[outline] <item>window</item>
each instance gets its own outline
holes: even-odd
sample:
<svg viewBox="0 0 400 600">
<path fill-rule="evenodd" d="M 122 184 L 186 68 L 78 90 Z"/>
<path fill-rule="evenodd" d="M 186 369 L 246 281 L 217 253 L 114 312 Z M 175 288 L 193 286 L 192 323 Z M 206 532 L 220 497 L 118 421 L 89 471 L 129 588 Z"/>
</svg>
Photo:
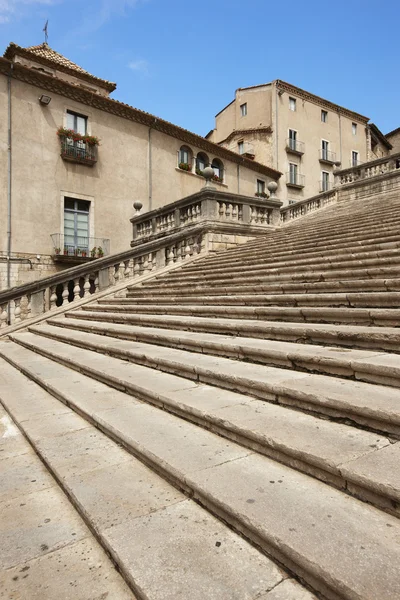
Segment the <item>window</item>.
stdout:
<svg viewBox="0 0 400 600">
<path fill-rule="evenodd" d="M 289 129 L 289 148 L 294 151 L 296 150 L 297 138 L 297 131 L 295 130 Z"/>
<path fill-rule="evenodd" d="M 352 167 L 357 166 L 359 163 L 359 153 L 356 151 L 352 151 L 351 164 Z"/>
<path fill-rule="evenodd" d="M 238 152 L 239 154 L 243 154 L 244 152 L 244 143 L 243 141 L 239 141 L 238 144 Z"/>
<path fill-rule="evenodd" d="M 190 171 L 192 167 L 192 152 L 190 148 L 186 146 L 181 146 L 181 147 L 178 154 L 178 164 L 179 168 L 188 171 Z"/>
<path fill-rule="evenodd" d="M 322 171 L 321 190 L 323 192 L 328 191 L 330 187 L 329 178 L 329 172 L 323 171 Z"/>
<path fill-rule="evenodd" d="M 294 111 L 296 111 L 296 99 L 292 97 L 289 97 L 289 110 Z"/>
<path fill-rule="evenodd" d="M 328 160 L 329 152 L 329 142 L 325 140 L 322 140 L 321 152 L 321 156 L 322 160 Z"/>
<path fill-rule="evenodd" d="M 206 154 L 205 154 L 201 152 L 197 154 L 196 163 L 196 173 L 200 175 L 202 175 L 202 171 L 209 165 L 209 160 Z"/>
<path fill-rule="evenodd" d="M 87 117 L 78 114 L 71 111 L 67 111 L 67 129 L 71 129 L 78 133 L 82 135 L 86 135 L 87 131 Z"/>
<path fill-rule="evenodd" d="M 265 181 L 257 179 L 257 195 L 265 195 Z"/>
<path fill-rule="evenodd" d="M 290 163 L 289 166 L 289 183 L 295 185 L 297 185 L 298 181 L 298 165 L 293 163 Z"/>
<path fill-rule="evenodd" d="M 352 123 L 352 131 L 353 135 L 356 135 L 357 133 L 357 125 L 356 123 Z"/>
<path fill-rule="evenodd" d="M 224 173 L 223 164 L 219 159 L 214 159 L 212 162 L 211 166 L 214 171 L 214 180 L 216 181 L 223 182 L 223 177 Z"/>
<path fill-rule="evenodd" d="M 247 103 L 243 103 L 245 104 L 240 105 L 240 112 L 242 117 L 246 116 L 247 114 Z"/>
<path fill-rule="evenodd" d="M 321 110 L 321 121 L 325 123 L 327 122 L 328 118 L 328 112 L 324 110 Z"/>
<path fill-rule="evenodd" d="M 68 255 L 82 255 L 89 252 L 89 214 L 90 202 L 68 198 L 64 198 L 64 254 L 66 251 Z"/>
</svg>

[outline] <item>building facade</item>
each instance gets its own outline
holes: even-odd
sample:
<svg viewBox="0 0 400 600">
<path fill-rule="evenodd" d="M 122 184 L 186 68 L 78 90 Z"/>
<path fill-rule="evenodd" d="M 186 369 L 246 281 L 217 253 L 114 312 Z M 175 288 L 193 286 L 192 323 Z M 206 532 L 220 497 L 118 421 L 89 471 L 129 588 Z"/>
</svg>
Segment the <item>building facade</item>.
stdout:
<svg viewBox="0 0 400 600">
<path fill-rule="evenodd" d="M 279 182 L 278 197 L 286 204 L 296 202 L 330 189 L 333 185 L 333 171 L 339 167 L 343 169 L 389 154 L 391 144 L 375 125 L 368 125 L 369 118 L 346 109 L 285 82 L 277 80 L 270 83 L 236 90 L 235 99 L 215 116 L 215 128 L 207 135 L 207 139 L 249 158 L 270 166 L 282 172 L 283 176 Z"/>
<path fill-rule="evenodd" d="M 80 262 L 92 259 L 108 252 L 118 252 L 129 248 L 131 237 L 130 217 L 133 213 L 132 202 L 141 201 L 144 211 L 159 207 L 199 191 L 205 185 L 201 172 L 209 163 L 215 171 L 214 184 L 220 190 L 252 196 L 256 194 L 261 180 L 265 188 L 270 181 L 279 179 L 280 173 L 273 168 L 247 158 L 161 119 L 110 98 L 116 87 L 114 83 L 95 77 L 53 50 L 46 43 L 26 49 L 10 43 L 0 64 L 0 289 L 27 282 Z"/>
</svg>

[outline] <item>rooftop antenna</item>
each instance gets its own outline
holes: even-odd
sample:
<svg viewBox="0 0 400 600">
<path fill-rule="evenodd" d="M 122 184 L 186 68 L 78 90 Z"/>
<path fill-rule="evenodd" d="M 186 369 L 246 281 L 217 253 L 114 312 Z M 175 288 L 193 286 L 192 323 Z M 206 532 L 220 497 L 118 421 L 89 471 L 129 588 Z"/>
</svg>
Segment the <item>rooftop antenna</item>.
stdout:
<svg viewBox="0 0 400 600">
<path fill-rule="evenodd" d="M 45 34 L 45 42 L 47 45 L 48 41 L 48 18 L 43 29 L 43 31 Z"/>
</svg>

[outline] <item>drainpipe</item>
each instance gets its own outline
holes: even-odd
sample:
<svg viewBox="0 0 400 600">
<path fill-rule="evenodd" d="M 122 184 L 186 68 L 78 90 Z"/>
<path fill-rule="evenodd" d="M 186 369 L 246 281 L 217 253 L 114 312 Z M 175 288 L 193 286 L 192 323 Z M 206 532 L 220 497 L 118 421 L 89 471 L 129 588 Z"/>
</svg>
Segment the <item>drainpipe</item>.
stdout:
<svg viewBox="0 0 400 600">
<path fill-rule="evenodd" d="M 148 200 L 149 206 L 148 210 L 152 210 L 152 145 L 151 136 L 152 126 L 149 126 L 148 135 L 148 165 L 149 173 L 148 178 L 149 176 L 148 183 Z M 153 125 L 153 126 L 157 123 L 157 119 L 155 119 Z"/>
<path fill-rule="evenodd" d="M 340 159 L 341 167 L 339 168 L 347 168 L 343 166 L 342 157 L 342 135 L 341 120 L 341 116 L 340 112 L 338 112 L 339 126 L 339 136 L 340 154 Z"/>
<path fill-rule="evenodd" d="M 8 157 L 7 174 L 7 288 L 11 287 L 11 237 L 12 233 L 11 226 L 11 187 L 12 183 L 11 179 L 12 159 L 12 148 L 11 141 L 12 143 L 11 120 L 11 83 L 13 64 L 10 64 L 10 71 L 8 75 L 8 140 L 7 153 Z"/>
<path fill-rule="evenodd" d="M 276 165 L 276 170 L 279 170 L 278 165 L 279 165 L 279 161 L 278 154 L 279 153 L 278 146 L 278 94 L 278 90 L 276 86 L 275 87 L 275 143 Z"/>
</svg>

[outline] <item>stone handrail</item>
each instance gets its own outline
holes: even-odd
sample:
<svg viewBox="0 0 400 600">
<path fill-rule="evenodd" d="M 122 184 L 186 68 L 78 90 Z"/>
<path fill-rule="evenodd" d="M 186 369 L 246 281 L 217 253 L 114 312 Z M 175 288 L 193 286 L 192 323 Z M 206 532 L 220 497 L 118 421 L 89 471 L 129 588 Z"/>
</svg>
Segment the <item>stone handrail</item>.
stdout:
<svg viewBox="0 0 400 600">
<path fill-rule="evenodd" d="M 344 185 L 349 184 L 383 175 L 400 168 L 400 152 L 392 155 L 384 157 L 355 166 L 350 168 L 337 171 L 334 172 L 334 184 L 336 188 Z"/>
<path fill-rule="evenodd" d="M 283 207 L 281 210 L 281 222 L 286 223 L 322 208 L 337 201 L 337 191 L 334 189 L 295 203 L 291 205 Z"/>
<path fill-rule="evenodd" d="M 225 232 L 239 228 L 244 234 L 252 232 L 255 236 L 260 233 L 259 229 L 279 225 L 281 202 L 276 198 L 263 199 L 263 198 L 234 195 L 209 188 L 205 188 L 197 193 L 168 205 L 143 214 L 137 214 L 131 220 L 133 231 L 133 239 L 131 247 L 145 240 L 155 239 L 200 223 L 219 223 L 223 228 Z"/>
<path fill-rule="evenodd" d="M 94 260 L 47 277 L 0 292 L 0 330 L 5 332 L 6 328 L 60 307 L 68 307 L 70 303 L 85 299 L 96 293 L 126 282 L 133 282 L 155 271 L 178 264 L 201 255 L 234 246 L 260 234 L 265 234 L 279 219 L 280 201 L 229 195 L 210 189 L 205 189 L 199 193 L 159 209 L 132 218 L 134 237 L 129 250 Z"/>
</svg>

